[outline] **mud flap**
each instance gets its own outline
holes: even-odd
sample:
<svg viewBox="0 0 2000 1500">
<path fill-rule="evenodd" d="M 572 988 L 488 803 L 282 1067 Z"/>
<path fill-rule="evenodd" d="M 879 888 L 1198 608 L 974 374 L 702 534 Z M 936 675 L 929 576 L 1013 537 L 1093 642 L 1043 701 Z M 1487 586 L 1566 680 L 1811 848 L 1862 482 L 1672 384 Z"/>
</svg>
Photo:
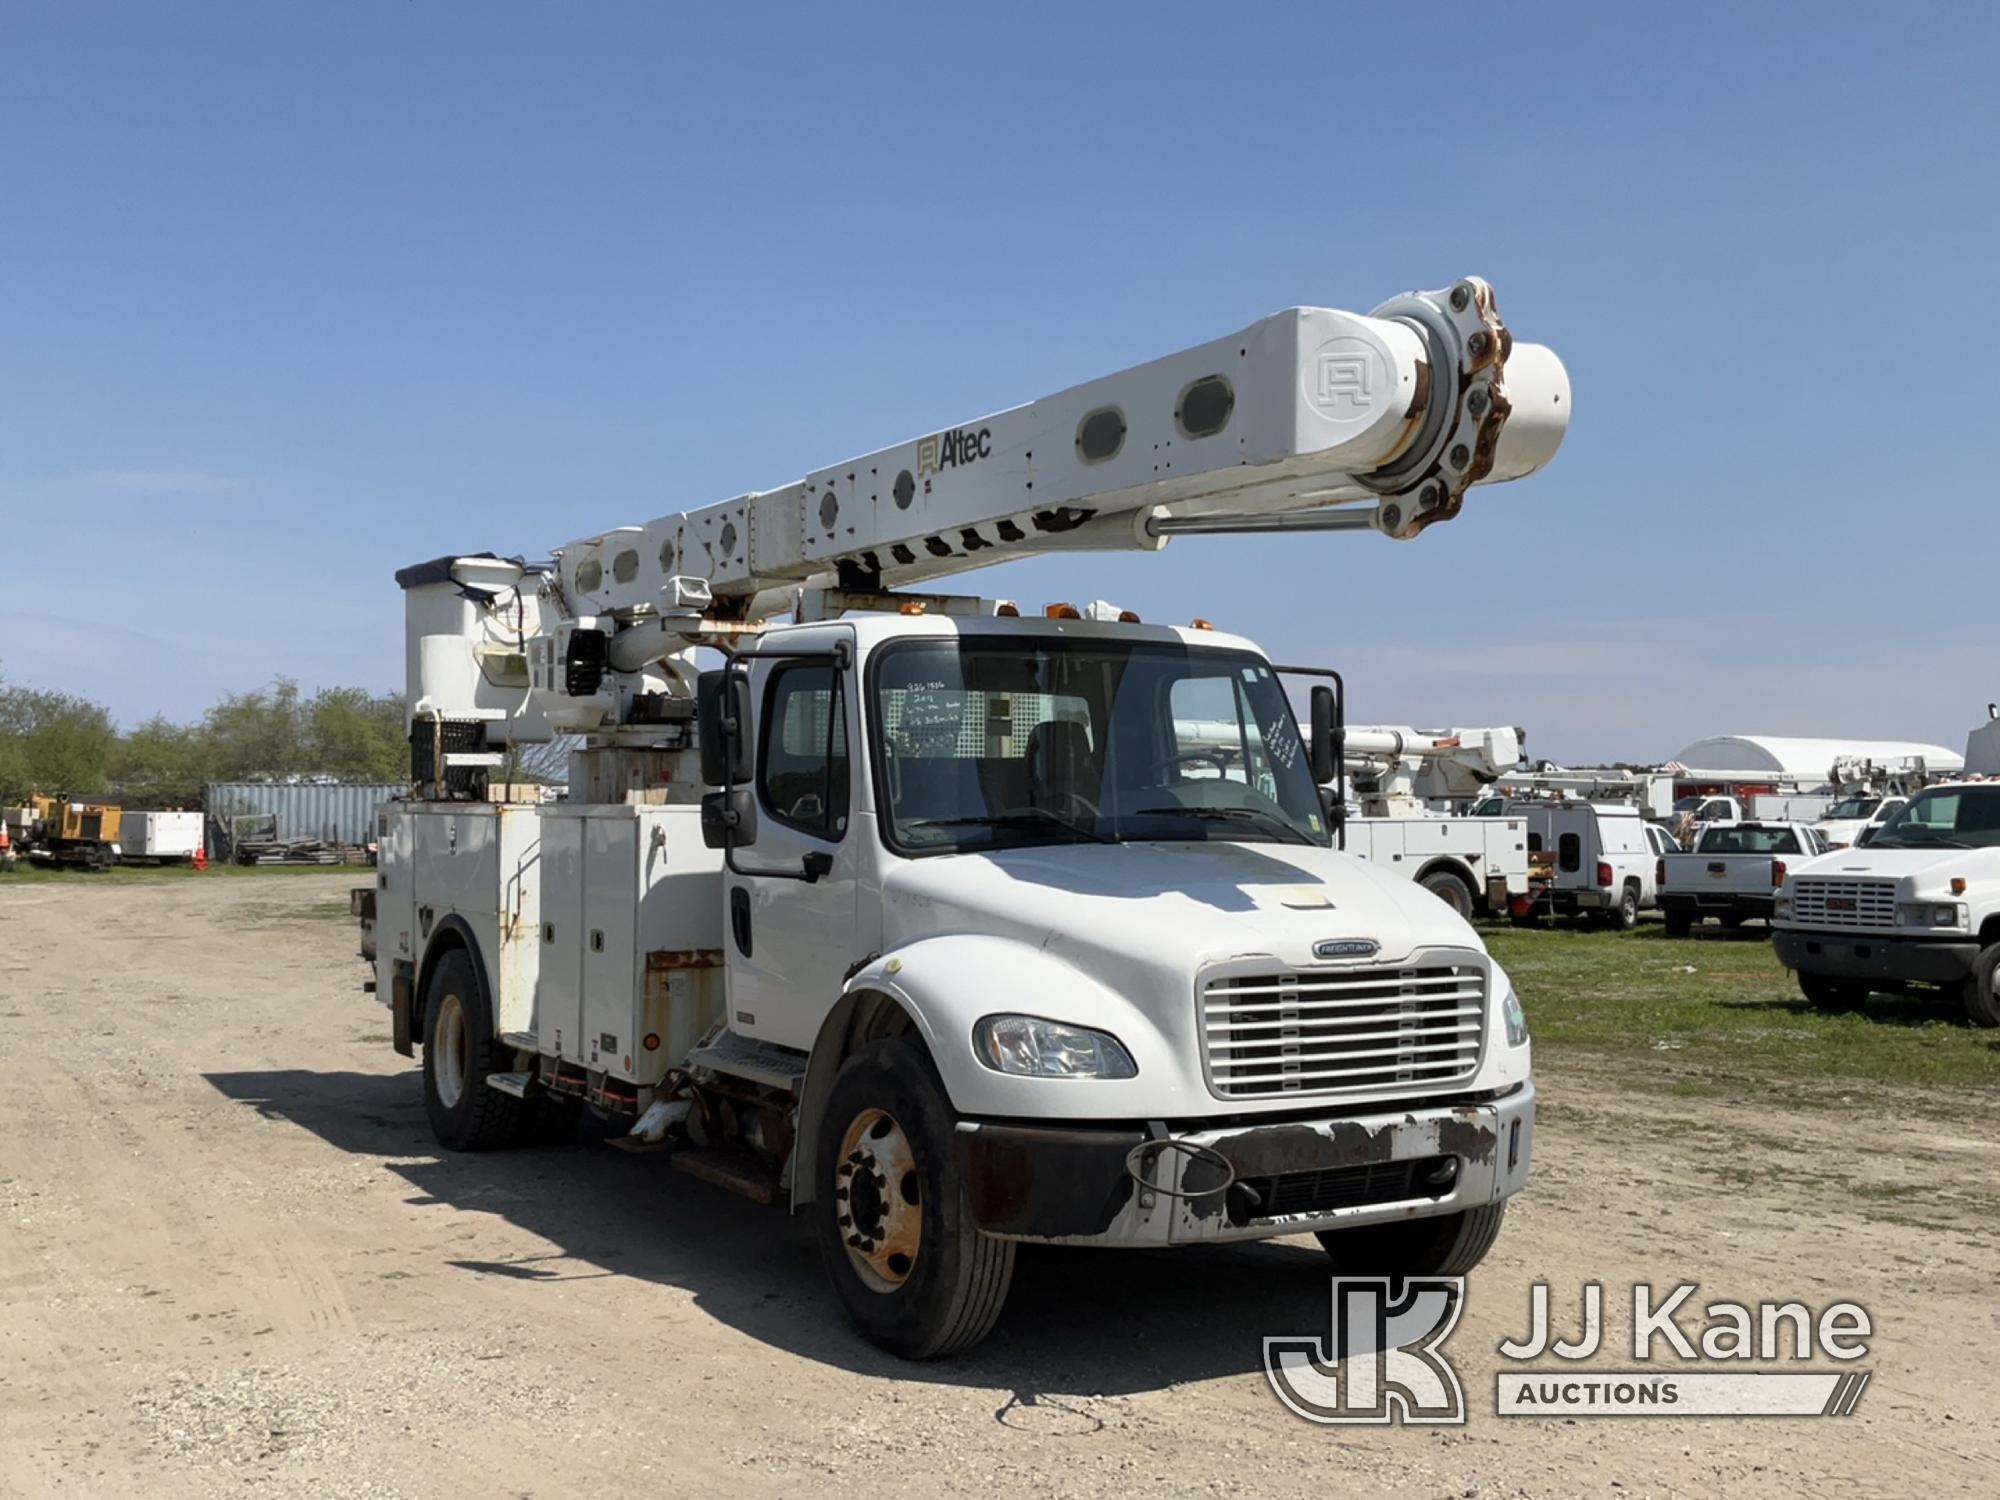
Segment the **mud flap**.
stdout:
<svg viewBox="0 0 2000 1500">
<path fill-rule="evenodd" d="M 391 990 L 392 1038 L 394 1050 L 405 1057 L 413 1057 L 412 1030 L 413 979 L 409 974 L 399 972 L 393 977 Z"/>
</svg>

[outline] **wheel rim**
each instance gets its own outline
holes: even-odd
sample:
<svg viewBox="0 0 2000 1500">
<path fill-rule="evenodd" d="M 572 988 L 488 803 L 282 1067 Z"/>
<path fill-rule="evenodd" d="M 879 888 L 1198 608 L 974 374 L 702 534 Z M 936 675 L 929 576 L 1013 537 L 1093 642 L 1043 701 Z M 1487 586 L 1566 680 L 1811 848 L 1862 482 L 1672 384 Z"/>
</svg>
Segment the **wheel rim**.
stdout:
<svg viewBox="0 0 2000 1500">
<path fill-rule="evenodd" d="M 839 1208 L 838 1222 L 849 1261 L 861 1281 L 873 1291 L 886 1294 L 900 1290 L 914 1270 L 922 1239 L 922 1186 L 914 1151 L 901 1125 L 886 1111 L 870 1108 L 857 1113 L 842 1137 L 839 1163 L 835 1171 L 834 1197 Z"/>
<path fill-rule="evenodd" d="M 469 1036 L 463 1004 L 455 993 L 442 997 L 432 1045 L 435 1054 L 434 1075 L 440 1101 L 448 1108 L 454 1108 L 463 1096 L 469 1071 Z"/>
</svg>

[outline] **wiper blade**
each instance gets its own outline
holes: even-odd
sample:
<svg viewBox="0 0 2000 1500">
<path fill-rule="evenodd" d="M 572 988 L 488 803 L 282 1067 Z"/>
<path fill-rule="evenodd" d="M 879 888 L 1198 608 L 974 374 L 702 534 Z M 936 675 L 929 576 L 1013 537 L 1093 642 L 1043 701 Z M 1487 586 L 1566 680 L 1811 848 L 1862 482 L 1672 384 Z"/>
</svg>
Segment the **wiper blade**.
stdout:
<svg viewBox="0 0 2000 1500">
<path fill-rule="evenodd" d="M 1317 847 L 1317 842 L 1291 824 L 1270 814 L 1249 807 L 1164 807 L 1138 810 L 1137 816 L 1178 816 L 1198 819 L 1249 820 L 1261 827 L 1283 835 L 1287 841 Z"/>
<path fill-rule="evenodd" d="M 1087 840 L 1105 844 L 1116 844 L 1118 840 L 1089 827 L 1069 820 L 1042 808 L 999 814 L 966 815 L 915 820 L 908 826 L 921 828 L 936 827 L 981 827 L 994 829 L 1049 827 L 1060 828 Z"/>
</svg>

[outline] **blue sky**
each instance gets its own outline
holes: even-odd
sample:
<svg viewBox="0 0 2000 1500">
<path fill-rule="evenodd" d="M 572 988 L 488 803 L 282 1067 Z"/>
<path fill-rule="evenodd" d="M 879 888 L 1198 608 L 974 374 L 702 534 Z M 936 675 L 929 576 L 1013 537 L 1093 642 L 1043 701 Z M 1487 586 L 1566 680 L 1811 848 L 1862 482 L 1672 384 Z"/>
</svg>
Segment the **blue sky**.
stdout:
<svg viewBox="0 0 2000 1500">
<path fill-rule="evenodd" d="M 1979 591 L 2000 537 L 1992 505 L 2000 12 L 1991 7 L 1037 6 L 961 8 L 279 3 L 56 6 L 0 3 L 0 673 L 101 698 L 123 719 L 194 716 L 219 694 L 273 677 L 400 688 L 399 565 L 450 550 L 528 551 L 744 491 L 1218 335 L 1297 302 L 1364 309 L 1401 290 L 1484 274 L 1517 336 L 1554 344 L 1571 369 L 1577 418 L 1554 466 L 1524 483 L 1475 491 L 1458 520 L 1406 545 L 1373 537 L 1183 539 L 1163 552 L 1020 563 L 978 575 L 980 591 L 1039 601 L 1106 596 L 1159 620 L 1206 615 L 1288 659 L 1344 666 L 1359 721 L 1525 725 L 1533 753 L 1565 759 L 1659 758 L 1710 732 L 1884 735 L 1959 744 L 2000 684 Z"/>
</svg>

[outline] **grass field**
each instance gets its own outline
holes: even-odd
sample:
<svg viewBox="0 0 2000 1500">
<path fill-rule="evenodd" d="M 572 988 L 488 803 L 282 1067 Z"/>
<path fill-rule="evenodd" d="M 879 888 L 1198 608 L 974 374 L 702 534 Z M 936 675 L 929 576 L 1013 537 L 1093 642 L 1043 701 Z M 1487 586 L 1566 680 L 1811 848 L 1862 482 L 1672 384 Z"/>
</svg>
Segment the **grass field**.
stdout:
<svg viewBox="0 0 2000 1500">
<path fill-rule="evenodd" d="M 105 871 L 90 871 L 33 864 L 22 860 L 0 875 L 0 889 L 11 883 L 115 882 L 274 876 L 337 873 L 343 869 L 361 874 L 356 884 L 365 884 L 371 876 L 366 865 L 272 865 L 246 866 L 227 863 L 213 863 L 204 872 L 187 865 L 119 865 Z"/>
<path fill-rule="evenodd" d="M 1669 939 L 1660 924 L 1648 922 L 1630 934 L 1557 927 L 1523 930 L 1491 925 L 1484 934 L 1491 951 L 1510 973 L 1528 1014 L 1538 1060 L 1602 1060 L 1635 1085 L 1684 1096 L 1746 1097 L 1835 1106 L 1861 1089 L 1935 1090 L 1946 1107 L 1962 1102 L 1962 1090 L 2000 1088 L 2000 1032 L 1971 1028 L 1955 999 L 1877 995 L 1858 1011 L 1818 1011 L 1801 997 L 1795 979 L 1775 961 L 1765 929 L 1756 925 L 1731 934 L 1710 926 L 1688 939 Z"/>
</svg>

